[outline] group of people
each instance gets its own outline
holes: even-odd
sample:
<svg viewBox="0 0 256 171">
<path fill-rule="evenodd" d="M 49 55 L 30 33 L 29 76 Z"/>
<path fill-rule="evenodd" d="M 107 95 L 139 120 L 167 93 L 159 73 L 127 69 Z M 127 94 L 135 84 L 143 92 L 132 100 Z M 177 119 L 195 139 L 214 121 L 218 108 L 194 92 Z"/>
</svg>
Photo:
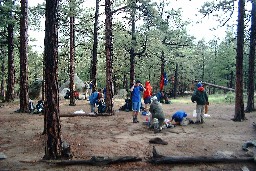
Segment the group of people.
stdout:
<svg viewBox="0 0 256 171">
<path fill-rule="evenodd" d="M 145 87 L 138 79 L 133 85 L 130 90 L 132 94 L 131 98 L 132 108 L 132 123 L 138 123 L 138 116 L 141 110 L 142 106 L 141 98 L 141 94 L 143 91 L 143 99 L 145 106 L 144 111 L 146 115 L 150 114 L 151 119 L 150 120 L 152 126 L 154 118 L 158 120 L 159 130 L 161 130 L 165 120 L 165 116 L 159 99 L 156 94 L 153 97 L 153 90 L 149 80 L 145 82 Z M 197 114 L 195 124 L 204 123 L 204 114 L 205 106 L 209 104 L 208 100 L 208 96 L 201 82 L 197 82 L 195 90 L 192 95 L 191 100 L 194 103 L 196 103 L 196 112 Z M 98 106 L 99 113 L 104 112 L 104 108 L 105 90 L 103 93 L 101 88 L 96 91 L 92 92 L 89 98 L 91 108 L 91 112 L 95 113 L 95 107 Z M 187 118 L 187 114 L 184 110 L 180 110 L 175 112 L 172 116 L 171 122 L 174 126 L 178 124 L 183 125 L 183 123 Z"/>
<path fill-rule="evenodd" d="M 155 96 L 152 97 L 153 93 L 152 88 L 150 84 L 150 81 L 146 81 L 145 83 L 145 87 L 143 86 L 139 80 L 137 80 L 131 88 L 130 90 L 132 93 L 132 106 L 133 114 L 132 119 L 133 117 L 133 123 L 138 123 L 138 115 L 140 111 L 141 107 L 141 92 L 143 92 L 143 98 L 145 106 L 145 109 L 146 115 L 149 111 L 152 115 L 152 118 L 157 118 L 159 122 L 160 128 L 163 123 L 165 119 L 164 113 L 160 103 L 158 100 L 159 99 Z"/>
<path fill-rule="evenodd" d="M 145 81 L 145 87 L 143 86 L 139 80 L 137 80 L 131 88 L 130 90 L 132 93 L 132 111 L 133 109 L 132 117 L 133 123 L 138 123 L 138 114 L 140 113 L 141 105 L 141 92 L 143 92 L 143 98 L 145 106 L 145 109 L 146 113 L 150 112 L 151 116 L 151 125 L 153 125 L 153 120 L 156 119 L 158 120 L 158 125 L 159 125 L 158 129 L 161 130 L 165 120 L 165 116 L 162 107 L 161 103 L 159 102 L 159 98 L 156 97 L 158 96 L 151 96 L 153 95 L 152 88 L 149 81 Z M 205 105 L 209 104 L 208 100 L 208 96 L 201 82 L 196 83 L 196 88 L 192 95 L 191 100 L 194 104 L 196 101 L 196 111 L 197 115 L 195 124 L 204 123 L 204 113 Z M 181 124 L 182 126 L 183 122 L 187 119 L 187 114 L 184 110 L 180 110 L 176 112 L 175 112 L 172 117 L 171 122 L 173 125 Z"/>
</svg>

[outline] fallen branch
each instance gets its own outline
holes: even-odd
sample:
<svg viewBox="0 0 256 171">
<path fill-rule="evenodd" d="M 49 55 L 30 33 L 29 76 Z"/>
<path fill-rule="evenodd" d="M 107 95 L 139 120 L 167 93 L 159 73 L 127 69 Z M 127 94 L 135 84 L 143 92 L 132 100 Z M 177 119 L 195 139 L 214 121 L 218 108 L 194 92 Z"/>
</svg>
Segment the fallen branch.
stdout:
<svg viewBox="0 0 256 171">
<path fill-rule="evenodd" d="M 198 156 L 192 156 L 194 157 L 186 156 L 165 156 L 158 154 L 154 146 L 153 148 L 153 157 L 147 162 L 154 164 L 183 164 L 205 163 L 226 163 L 245 162 L 254 162 L 254 157 L 232 158 L 230 157 L 216 157 Z"/>
<path fill-rule="evenodd" d="M 64 160 L 56 161 L 50 160 L 52 161 L 45 161 L 52 164 L 63 165 L 91 165 L 96 166 L 112 164 L 120 163 L 125 162 L 133 162 L 142 161 L 142 159 L 137 157 L 130 156 L 118 157 L 111 158 L 109 157 L 94 156 L 89 160 Z"/>
<path fill-rule="evenodd" d="M 225 90 L 231 91 L 235 91 L 235 89 L 226 87 L 213 84 L 212 83 L 202 82 L 202 84 L 210 86 L 217 88 L 219 88 Z"/>
<path fill-rule="evenodd" d="M 196 157 L 182 156 L 173 156 L 169 157 L 153 158 L 148 162 L 155 164 L 173 164 L 196 163 L 228 163 L 245 162 L 254 162 L 254 158 L 253 157 L 237 158 L 219 158 L 200 156 Z"/>
</svg>

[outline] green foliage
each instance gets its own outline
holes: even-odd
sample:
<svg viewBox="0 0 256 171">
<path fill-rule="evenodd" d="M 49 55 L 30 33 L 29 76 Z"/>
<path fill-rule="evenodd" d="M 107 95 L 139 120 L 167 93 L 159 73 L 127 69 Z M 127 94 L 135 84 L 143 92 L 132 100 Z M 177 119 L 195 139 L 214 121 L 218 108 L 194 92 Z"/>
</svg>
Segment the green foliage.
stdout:
<svg viewBox="0 0 256 171">
<path fill-rule="evenodd" d="M 131 42 L 131 30 L 130 15 L 133 9 L 131 5 L 133 0 L 119 0 L 113 2 L 113 10 L 119 8 L 126 6 L 128 7 L 113 14 L 113 78 L 118 88 L 123 88 L 124 77 L 129 80 L 130 64 L 130 50 L 133 46 L 136 52 L 142 51 L 147 35 L 146 52 L 135 58 L 135 77 L 143 82 L 150 80 L 155 92 L 159 87 L 160 75 L 161 55 L 164 54 L 165 68 L 169 81 L 168 85 L 164 87 L 166 91 L 173 89 L 173 84 L 170 80 L 175 74 L 176 63 L 178 67 L 178 88 L 188 89 L 188 85 L 195 79 L 201 79 L 204 81 L 227 87 L 232 82 L 234 87 L 234 78 L 230 76 L 235 73 L 235 64 L 236 48 L 235 29 L 231 28 L 226 33 L 226 38 L 221 41 L 216 39 L 209 42 L 203 40 L 196 42 L 194 37 L 190 35 L 187 29 L 187 25 L 191 22 L 182 20 L 182 13 L 181 9 L 173 9 L 169 4 L 162 1 L 138 0 L 136 4 L 136 38 L 135 42 Z M 61 1 L 59 16 L 59 53 L 58 70 L 59 86 L 63 85 L 69 78 L 69 17 L 74 15 L 76 23 L 75 48 L 75 71 L 81 80 L 86 81 L 90 79 L 93 38 L 94 8 L 89 8 L 83 5 L 83 0 L 77 1 Z M 16 43 L 18 46 L 18 27 L 19 21 L 8 18 L 11 9 L 15 15 L 19 14 L 18 8 L 10 8 L 10 4 L 5 4 L 9 1 L 0 2 L 0 20 L 1 18 L 0 29 L 1 45 L 0 63 L 5 62 L 5 73 L 0 76 L 1 81 L 7 77 L 7 46 L 2 42 L 6 42 L 6 28 L 8 23 L 16 23 L 15 34 Z M 106 84 L 105 38 L 104 11 L 102 10 L 100 16 L 101 20 L 99 24 L 97 80 L 98 87 L 104 88 Z M 29 48 L 28 56 L 29 82 L 31 83 L 37 78 L 42 78 L 43 68 L 43 55 L 36 52 Z M 222 1 L 218 4 L 209 2 L 204 5 L 201 10 L 202 14 L 206 16 L 212 14 L 220 18 L 223 10 L 228 14 L 232 11 L 233 1 Z M 40 20 L 44 15 L 44 3 L 35 7 L 29 9 L 29 27 L 40 31 Z M 226 102 L 225 97 L 228 99 L 227 102 L 234 102 L 230 95 L 223 95 L 210 96 L 212 102 Z M 16 80 L 19 81 L 19 54 L 17 46 L 15 46 L 15 58 Z M 244 68 L 248 68 L 248 63 L 244 63 Z"/>
<path fill-rule="evenodd" d="M 228 92 L 225 96 L 225 102 L 231 103 L 235 102 L 235 94 L 231 92 Z"/>
</svg>

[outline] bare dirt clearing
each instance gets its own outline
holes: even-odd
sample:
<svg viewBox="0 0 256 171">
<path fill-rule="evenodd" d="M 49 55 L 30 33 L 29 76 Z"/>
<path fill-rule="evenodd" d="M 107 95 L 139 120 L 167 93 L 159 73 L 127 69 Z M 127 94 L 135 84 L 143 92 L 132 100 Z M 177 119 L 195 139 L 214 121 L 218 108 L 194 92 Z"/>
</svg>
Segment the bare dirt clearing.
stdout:
<svg viewBox="0 0 256 171">
<path fill-rule="evenodd" d="M 59 166 L 52 164 L 48 164 L 40 161 L 44 155 L 44 136 L 41 135 L 43 130 L 43 115 L 15 113 L 14 111 L 18 109 L 19 105 L 15 104 L 0 104 L 0 151 L 6 155 L 8 159 L 0 160 L 0 170 L 75 170 L 160 170 L 241 170 L 245 168 L 252 170 L 256 170 L 256 164 L 252 163 L 211 164 L 207 163 L 200 164 L 158 165 L 158 166 L 147 163 L 147 159 L 152 156 L 153 145 L 159 154 L 167 156 L 207 156 L 222 155 L 234 157 L 247 157 L 250 155 L 242 150 L 242 146 L 246 141 L 255 139 L 255 130 L 252 125 L 256 118 L 256 112 L 250 113 L 246 113 L 247 120 L 243 122 L 234 122 L 231 120 L 234 115 L 234 105 L 224 104 L 210 104 L 208 113 L 211 117 L 206 118 L 206 122 L 201 125 L 192 124 L 187 126 L 180 126 L 165 129 L 160 133 L 155 134 L 141 123 L 145 120 L 144 116 L 139 117 L 140 123 L 134 124 L 132 121 L 131 112 L 117 111 L 118 108 L 124 104 L 124 100 L 115 100 L 115 104 L 116 114 L 113 116 L 85 117 L 61 117 L 62 133 L 63 139 L 70 143 L 73 155 L 73 160 L 80 159 L 89 159 L 93 156 L 107 156 L 111 157 L 126 156 L 136 156 L 144 159 L 140 162 L 115 164 L 106 166 L 89 166 L 85 165 L 67 166 Z M 191 103 L 188 98 L 187 102 L 181 103 L 163 104 L 163 108 L 167 119 L 176 111 L 181 109 L 187 112 L 190 118 L 196 119 L 191 116 L 196 104 Z M 85 100 L 80 100 L 76 101 L 76 106 L 69 106 L 69 100 L 61 100 L 60 105 L 60 114 L 70 114 L 81 109 L 89 113 L 89 103 Z M 168 145 L 162 145 L 150 144 L 148 140 L 158 137 L 168 142 Z"/>
</svg>

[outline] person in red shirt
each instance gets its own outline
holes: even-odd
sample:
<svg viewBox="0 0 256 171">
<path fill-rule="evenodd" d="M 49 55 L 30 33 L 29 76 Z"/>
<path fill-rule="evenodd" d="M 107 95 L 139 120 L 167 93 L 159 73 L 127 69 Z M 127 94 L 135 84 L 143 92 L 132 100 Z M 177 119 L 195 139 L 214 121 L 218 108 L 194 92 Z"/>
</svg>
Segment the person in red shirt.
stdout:
<svg viewBox="0 0 256 171">
<path fill-rule="evenodd" d="M 145 105 L 145 109 L 146 113 L 148 113 L 149 107 L 149 106 L 151 103 L 152 89 L 151 84 L 150 86 L 150 81 L 146 81 L 145 84 L 145 89 L 146 89 L 143 94 L 144 103 Z"/>
</svg>

